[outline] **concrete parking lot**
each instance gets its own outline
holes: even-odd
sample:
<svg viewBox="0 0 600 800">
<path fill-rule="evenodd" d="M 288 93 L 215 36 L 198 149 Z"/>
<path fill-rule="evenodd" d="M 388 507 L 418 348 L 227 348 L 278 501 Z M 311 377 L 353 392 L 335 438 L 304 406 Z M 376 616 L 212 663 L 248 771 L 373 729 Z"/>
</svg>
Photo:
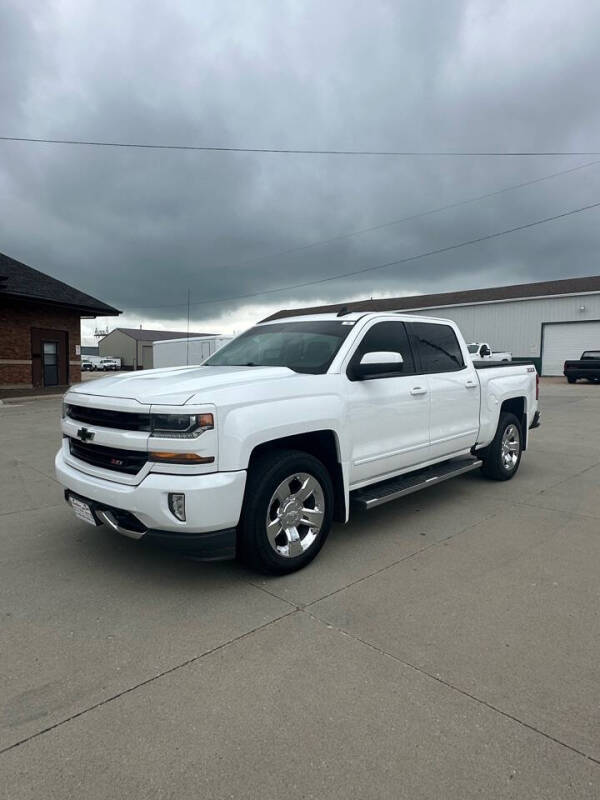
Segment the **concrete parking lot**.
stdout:
<svg viewBox="0 0 600 800">
<path fill-rule="evenodd" d="M 600 792 L 600 386 L 542 380 L 543 426 L 533 434 L 516 479 L 501 485 L 471 474 L 354 518 L 348 526 L 337 526 L 317 560 L 305 570 L 286 578 L 265 578 L 229 561 L 202 565 L 78 523 L 65 504 L 51 465 L 59 440 L 59 401 L 56 397 L 0 406 L 0 546 L 2 726 L 0 733 L 0 795 L 9 798 L 309 798 L 557 798 L 599 798 Z"/>
</svg>

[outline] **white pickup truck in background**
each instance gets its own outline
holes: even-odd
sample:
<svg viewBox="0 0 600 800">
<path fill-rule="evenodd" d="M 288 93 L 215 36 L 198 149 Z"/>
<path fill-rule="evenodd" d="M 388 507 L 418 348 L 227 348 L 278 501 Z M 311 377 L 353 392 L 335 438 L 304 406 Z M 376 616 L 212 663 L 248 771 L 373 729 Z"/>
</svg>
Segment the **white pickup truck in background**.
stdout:
<svg viewBox="0 0 600 800">
<path fill-rule="evenodd" d="M 101 357 L 99 364 L 97 368 L 104 371 L 115 371 L 120 370 L 121 366 L 121 359 L 116 357 Z"/>
<path fill-rule="evenodd" d="M 290 318 L 259 324 L 224 346 L 202 365 L 123 373 L 72 387 L 64 397 L 63 444 L 56 458 L 56 473 L 77 516 L 93 525 L 103 524 L 121 534 L 178 548 L 205 558 L 243 557 L 249 564 L 268 572 L 287 573 L 305 566 L 323 546 L 333 520 L 347 521 L 352 506 L 367 509 L 477 468 L 487 479 L 506 480 L 514 477 L 529 439 L 529 429 L 538 425 L 537 374 L 533 365 L 474 365 L 458 328 L 452 321 L 391 313 L 339 313 Z"/>
<path fill-rule="evenodd" d="M 503 361 L 508 362 L 512 361 L 512 355 L 510 352 L 502 351 L 492 351 L 489 344 L 484 342 L 477 342 L 473 343 L 469 343 L 467 346 L 473 360 L 486 360 Z"/>
<path fill-rule="evenodd" d="M 82 370 L 85 371 L 94 371 L 98 370 L 103 371 L 116 371 L 121 369 L 121 359 L 116 357 L 86 356 L 82 356 L 81 360 Z"/>
</svg>

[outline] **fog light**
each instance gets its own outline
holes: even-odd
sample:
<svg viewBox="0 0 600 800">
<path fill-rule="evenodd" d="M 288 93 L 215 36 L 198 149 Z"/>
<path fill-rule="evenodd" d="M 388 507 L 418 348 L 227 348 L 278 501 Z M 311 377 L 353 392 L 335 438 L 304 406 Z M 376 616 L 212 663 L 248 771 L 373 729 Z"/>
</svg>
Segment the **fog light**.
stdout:
<svg viewBox="0 0 600 800">
<path fill-rule="evenodd" d="M 181 493 L 169 493 L 168 498 L 169 509 L 174 516 L 181 521 L 186 521 L 185 504 L 185 494 Z"/>
</svg>

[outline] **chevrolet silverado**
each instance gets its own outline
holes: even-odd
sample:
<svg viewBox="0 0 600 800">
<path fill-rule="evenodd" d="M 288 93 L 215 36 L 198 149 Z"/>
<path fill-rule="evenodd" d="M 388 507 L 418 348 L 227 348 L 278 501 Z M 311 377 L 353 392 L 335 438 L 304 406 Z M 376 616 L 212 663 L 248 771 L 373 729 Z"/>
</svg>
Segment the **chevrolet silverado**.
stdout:
<svg viewBox="0 0 600 800">
<path fill-rule="evenodd" d="M 539 424 L 537 374 L 532 364 L 474 365 L 461 333 L 453 321 L 392 313 L 343 312 L 265 321 L 240 335 L 199 365 L 119 374 L 72 387 L 65 395 L 62 424 L 63 441 L 55 462 L 56 474 L 76 515 L 87 523 L 106 527 L 131 538 L 154 541 L 210 560 L 238 555 L 255 568 L 274 573 L 289 573 L 308 564 L 324 544 L 333 520 L 347 522 L 351 508 L 369 509 L 477 468 L 486 478 L 504 481 L 514 477 L 529 441 L 529 430 Z"/>
</svg>

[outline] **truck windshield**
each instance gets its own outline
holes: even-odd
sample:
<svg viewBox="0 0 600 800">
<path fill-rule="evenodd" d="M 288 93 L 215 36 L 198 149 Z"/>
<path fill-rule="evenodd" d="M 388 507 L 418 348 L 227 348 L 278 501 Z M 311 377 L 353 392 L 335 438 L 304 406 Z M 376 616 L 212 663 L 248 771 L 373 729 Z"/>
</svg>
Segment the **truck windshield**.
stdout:
<svg viewBox="0 0 600 800">
<path fill-rule="evenodd" d="M 260 325 L 250 329 L 220 349 L 203 364 L 206 366 L 282 366 L 301 373 L 321 374 L 326 372 L 339 349 L 352 327 L 352 321 L 319 320 L 307 322 L 289 322 Z"/>
<path fill-rule="evenodd" d="M 477 354 L 479 351 L 479 345 L 477 344 L 469 344 L 468 346 L 468 350 L 470 354 Z"/>
<path fill-rule="evenodd" d="M 581 357 L 582 360 L 592 360 L 599 359 L 600 361 L 600 351 L 584 351 Z"/>
</svg>

